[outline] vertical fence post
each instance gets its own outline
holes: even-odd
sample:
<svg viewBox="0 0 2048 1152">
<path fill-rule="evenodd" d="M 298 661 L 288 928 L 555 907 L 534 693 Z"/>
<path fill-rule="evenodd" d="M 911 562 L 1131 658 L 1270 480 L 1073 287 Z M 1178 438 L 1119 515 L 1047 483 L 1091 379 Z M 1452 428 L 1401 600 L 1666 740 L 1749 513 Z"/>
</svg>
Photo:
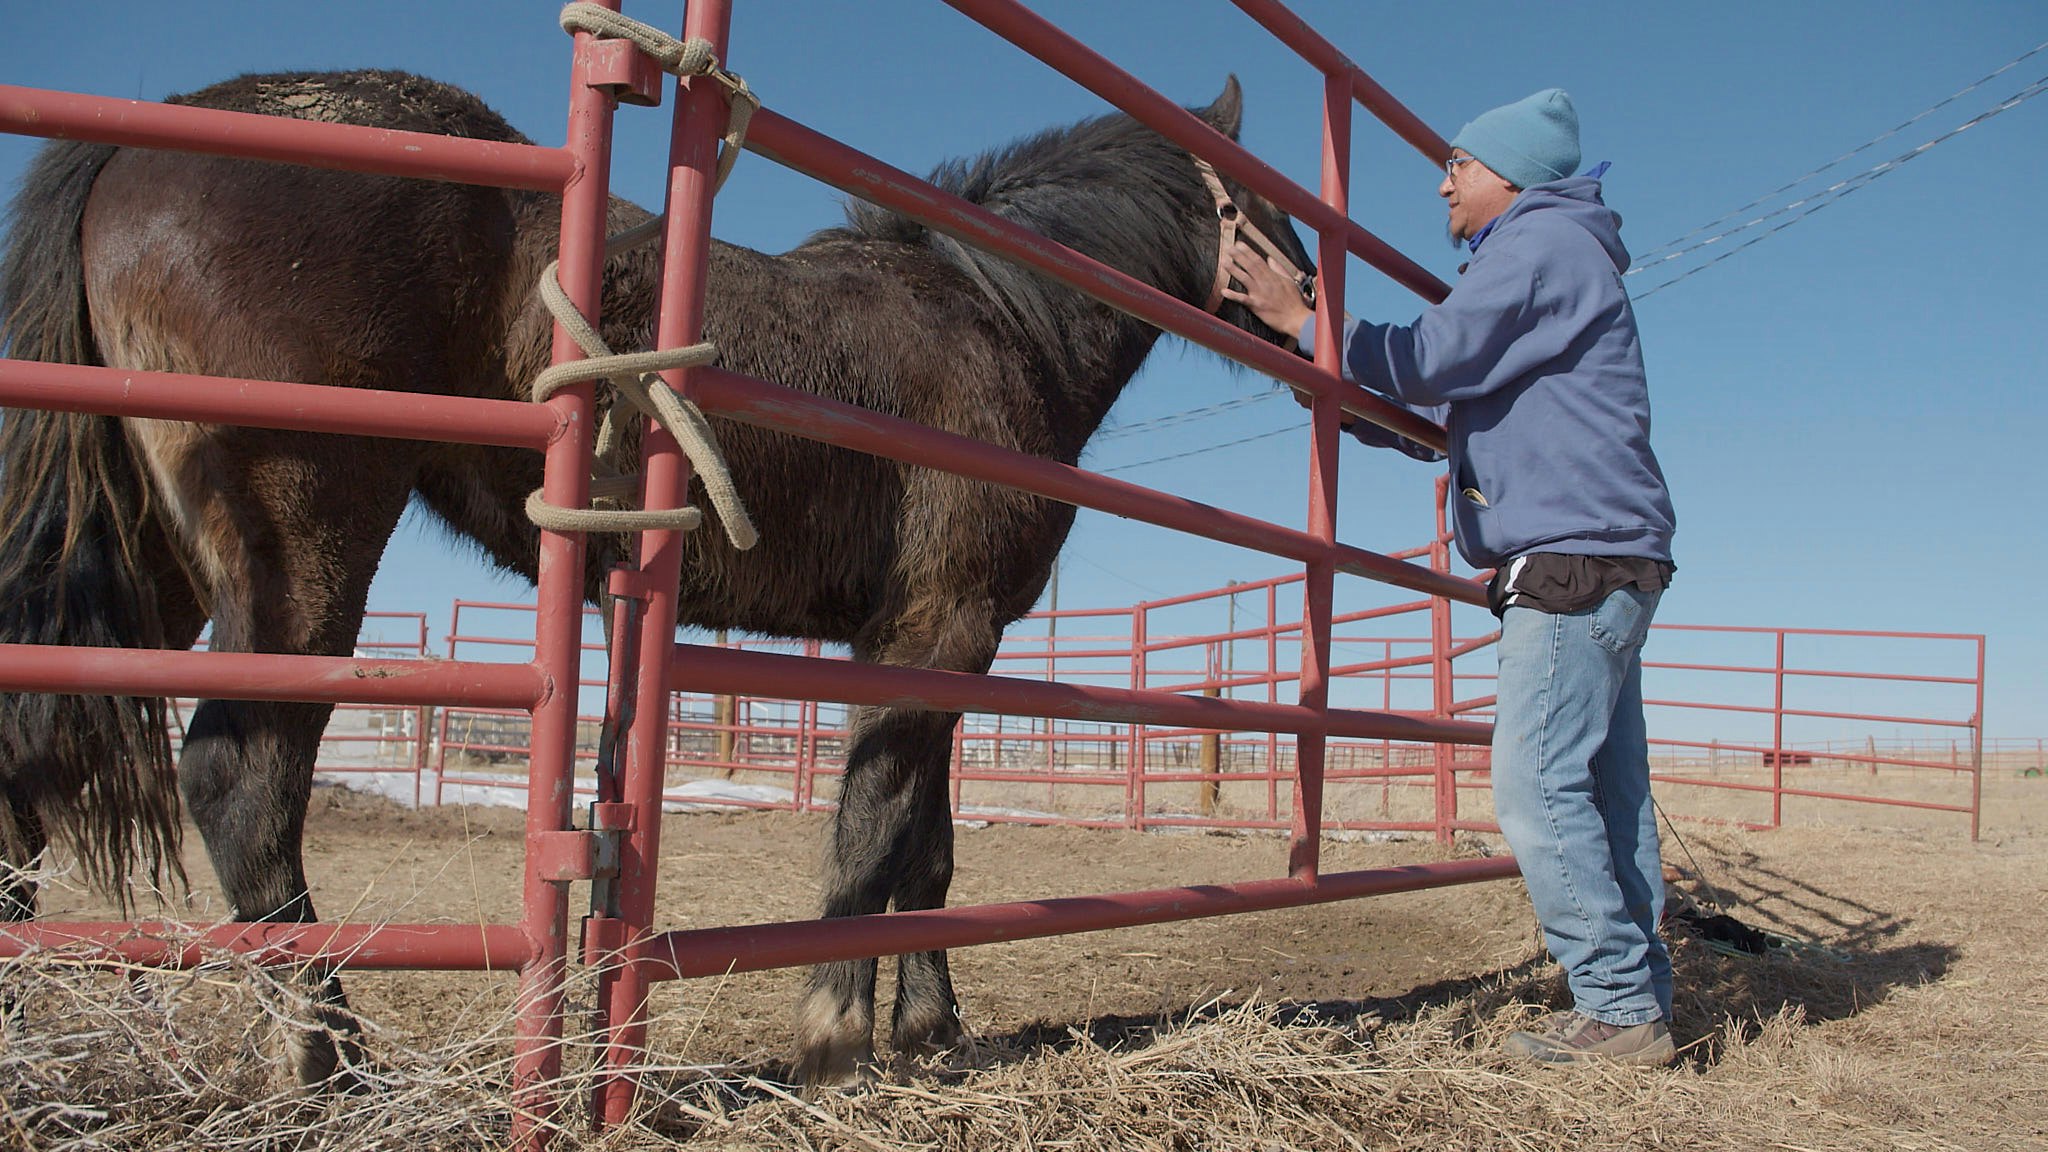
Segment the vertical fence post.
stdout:
<svg viewBox="0 0 2048 1152">
<path fill-rule="evenodd" d="M 1141 830 L 1144 826 L 1147 800 L 1144 772 L 1145 756 L 1142 724 L 1132 723 L 1128 730 L 1127 801 L 1126 823 L 1129 828 Z M 1144 690 L 1148 678 L 1147 646 L 1149 631 L 1149 604 L 1142 602 L 1132 607 L 1130 685 L 1133 690 Z"/>
<path fill-rule="evenodd" d="M 967 767 L 965 736 L 966 732 L 966 717 L 964 713 L 956 721 L 952 735 L 952 770 L 949 774 L 950 784 L 950 810 L 953 816 L 959 816 L 962 796 L 962 777 Z"/>
<path fill-rule="evenodd" d="M 734 727 L 737 709 L 735 695 L 728 693 L 720 693 L 713 698 L 714 745 L 716 757 L 722 767 L 722 774 L 727 779 L 733 778 L 737 766 L 734 760 Z M 718 629 L 713 643 L 722 649 L 728 646 L 729 634 L 726 629 Z"/>
<path fill-rule="evenodd" d="M 444 707 L 439 709 L 436 721 L 434 764 L 435 782 L 433 794 L 435 806 L 443 805 L 447 773 L 449 722 L 450 708 Z"/>
<path fill-rule="evenodd" d="M 1299 704 L 1319 714 L 1321 722 L 1297 738 L 1295 801 L 1288 867 L 1291 876 L 1313 882 L 1319 873 L 1328 697 L 1328 674 L 1335 571 L 1334 563 L 1327 551 L 1306 565 L 1301 633 L 1301 677 L 1298 688 Z M 1334 547 L 1341 409 L 1335 391 L 1316 397 L 1312 411 L 1307 530 L 1323 544 Z M 1351 76 L 1348 71 L 1324 74 L 1321 199 L 1341 217 L 1347 217 L 1351 126 Z M 1344 238 L 1333 228 L 1319 234 L 1318 255 L 1320 286 L 1317 303 L 1315 355 L 1317 367 L 1334 377 L 1341 376 L 1344 274 L 1347 252 Z"/>
<path fill-rule="evenodd" d="M 1198 796 L 1198 813 L 1205 818 L 1215 816 L 1220 802 L 1221 778 L 1221 732 L 1211 731 L 1200 737 L 1198 769 L 1202 776 Z M 1220 644 L 1225 642 L 1212 642 L 1206 646 L 1208 684 L 1203 690 L 1203 695 L 1214 699 L 1221 695 L 1222 664 Z"/>
<path fill-rule="evenodd" d="M 413 710 L 414 738 L 412 772 L 414 777 L 413 806 L 418 809 L 423 803 L 425 798 L 424 778 L 429 768 L 431 751 L 431 734 L 433 718 L 437 711 L 434 707 L 423 705 Z"/>
<path fill-rule="evenodd" d="M 1973 842 L 1979 839 L 1981 829 L 1984 737 L 1984 696 L 1986 639 L 1980 635 L 1977 639 L 1976 684 L 1976 702 L 1971 720 L 1972 758 L 1971 838 Z"/>
<path fill-rule="evenodd" d="M 1384 737 L 1380 740 L 1379 763 L 1382 795 L 1379 815 L 1386 819 L 1391 819 L 1392 740 Z M 1382 641 L 1383 649 L 1382 666 L 1380 672 L 1382 680 L 1382 712 L 1393 711 L 1392 690 L 1394 642 L 1391 638 Z"/>
<path fill-rule="evenodd" d="M 794 762 L 792 772 L 792 811 L 801 812 L 810 808 L 812 791 L 814 787 L 814 765 L 819 738 L 818 729 L 821 723 L 820 708 L 816 701 L 806 701 L 799 704 L 797 715 L 797 736 L 794 748 Z"/>
<path fill-rule="evenodd" d="M 659 849 L 668 664 L 673 655 L 682 536 L 677 530 L 642 532 L 636 546 L 634 582 L 644 601 L 640 623 L 638 700 L 627 744 L 625 799 L 636 811 L 621 851 L 618 884 L 619 916 L 629 944 L 651 931 Z M 711 207 L 718 146 L 727 118 L 727 105 L 718 84 L 702 81 L 680 85 L 672 122 L 665 215 L 666 231 L 655 346 L 676 348 L 701 341 L 710 246 Z M 603 1060 L 606 1070 L 599 1087 L 605 1124 L 623 1123 L 629 1113 L 638 1075 L 633 1071 L 644 1043 L 647 976 L 636 966 L 628 966 L 613 979 L 604 1007 L 608 1032 Z M 680 508 L 687 498 L 690 464 L 668 432 L 650 423 L 642 441 L 643 508 Z M 706 40 L 721 59 L 726 59 L 731 0 L 691 0 L 685 19 L 685 38 Z M 692 369 L 665 371 L 662 378 L 681 395 L 690 395 Z M 721 531 L 714 518 L 707 517 L 703 531 Z"/>
<path fill-rule="evenodd" d="M 539 544 L 535 660 L 551 680 L 548 696 L 536 705 L 532 717 L 521 928 L 531 951 L 521 971 L 515 1023 L 513 1145 L 537 1149 L 555 1126 L 556 1088 L 562 1065 L 563 991 L 567 958 L 567 884 L 542 878 L 534 848 L 543 834 L 568 829 L 572 796 L 584 582 L 584 541 L 580 534 L 541 532 Z M 593 38 L 577 32 L 565 146 L 576 158 L 583 177 L 563 190 L 558 276 L 568 299 L 594 321 L 598 315 L 608 194 L 613 100 L 607 93 L 582 81 Z M 585 381 L 561 390 L 547 403 L 563 415 L 566 431 L 545 451 L 544 498 L 557 506 L 582 507 L 587 503 L 594 385 Z M 552 352 L 555 364 L 582 358 L 582 351 L 559 325 L 555 325 Z"/>
<path fill-rule="evenodd" d="M 1266 697 L 1268 703 L 1277 703 L 1279 696 L 1278 686 L 1279 680 L 1278 668 L 1277 585 L 1269 581 L 1266 585 L 1265 625 L 1266 657 L 1265 665 Z M 1279 764 L 1279 741 L 1277 733 L 1269 732 L 1264 736 L 1265 754 L 1265 767 L 1268 803 L 1266 817 L 1270 821 L 1277 820 Z"/>
<path fill-rule="evenodd" d="M 798 811 L 813 811 L 817 809 L 816 788 L 821 747 L 824 736 L 821 704 L 817 701 L 806 701 L 799 709 L 800 727 L 804 734 L 798 762 L 799 786 Z M 823 643 L 814 639 L 806 641 L 803 654 L 811 658 L 821 657 L 823 650 Z M 842 761 L 845 751 L 843 739 L 840 751 Z"/>
<path fill-rule="evenodd" d="M 1057 683 L 1056 660 L 1058 612 L 1057 603 L 1057 563 L 1055 565 L 1052 589 L 1052 604 L 1048 615 L 1045 654 L 1045 681 Z M 1045 738 L 1045 764 L 1047 779 L 1047 809 L 1056 808 L 1055 776 L 1059 741 L 1054 718 L 1046 717 L 1043 722 Z"/>
<path fill-rule="evenodd" d="M 1770 828 L 1782 827 L 1782 812 L 1784 796 L 1784 708 L 1786 631 L 1778 628 L 1775 632 L 1776 647 L 1774 673 L 1773 733 L 1770 757 L 1772 768 L 1772 815 Z"/>
<path fill-rule="evenodd" d="M 414 710 L 414 744 L 413 755 L 414 795 L 413 806 L 418 809 L 423 801 L 424 777 L 429 763 L 430 745 L 429 733 L 435 708 L 423 704 Z M 423 660 L 429 658 L 429 638 L 425 613 L 418 616 L 418 631 L 416 645 L 417 656 Z"/>
<path fill-rule="evenodd" d="M 1452 629 L 1450 600 L 1440 596 L 1431 598 L 1430 612 L 1432 643 L 1431 674 L 1434 718 L 1442 722 L 1451 720 L 1455 703 L 1454 670 L 1451 657 Z M 1455 745 L 1437 742 L 1433 749 L 1435 816 L 1435 837 L 1439 843 L 1449 843 L 1453 840 L 1458 808 L 1455 768 Z M 1430 563 L 1433 571 L 1448 574 L 1450 570 L 1449 535 L 1445 509 L 1449 480 L 1447 473 L 1438 477 L 1434 487 L 1436 507 L 1437 531 L 1430 548 Z"/>
</svg>

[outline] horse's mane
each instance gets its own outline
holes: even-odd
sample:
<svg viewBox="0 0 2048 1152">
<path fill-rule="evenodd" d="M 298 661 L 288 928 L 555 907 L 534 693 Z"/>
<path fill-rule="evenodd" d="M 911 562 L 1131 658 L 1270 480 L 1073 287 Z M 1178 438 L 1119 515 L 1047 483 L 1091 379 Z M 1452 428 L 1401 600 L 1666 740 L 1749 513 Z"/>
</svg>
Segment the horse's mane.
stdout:
<svg viewBox="0 0 2048 1152">
<path fill-rule="evenodd" d="M 933 185 L 1149 283 L 1171 287 L 1209 259 L 1199 248 L 1202 232 L 1188 216 L 1204 207 L 1187 196 L 1195 177 L 1188 153 L 1126 115 L 1115 114 L 1045 131 L 974 157 L 943 162 L 927 177 Z M 966 274 L 1039 349 L 1059 348 L 1075 309 L 1092 305 L 1083 295 L 1004 257 L 970 247 L 923 224 L 866 201 L 852 200 L 846 206 L 847 225 L 817 233 L 811 243 L 836 240 L 883 241 L 927 248 Z"/>
</svg>

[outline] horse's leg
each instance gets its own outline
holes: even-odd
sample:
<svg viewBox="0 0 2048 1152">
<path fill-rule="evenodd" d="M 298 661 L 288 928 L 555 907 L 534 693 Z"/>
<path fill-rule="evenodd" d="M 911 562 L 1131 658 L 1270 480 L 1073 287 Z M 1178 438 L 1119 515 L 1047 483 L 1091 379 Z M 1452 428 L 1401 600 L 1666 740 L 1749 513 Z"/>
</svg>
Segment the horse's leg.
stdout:
<svg viewBox="0 0 2048 1152">
<path fill-rule="evenodd" d="M 897 911 L 944 907 L 953 873 L 954 831 L 944 762 L 936 782 L 915 787 L 912 801 L 916 806 L 893 869 L 892 908 Z M 905 954 L 899 958 L 897 990 L 892 1013 L 892 1047 L 899 1053 L 942 1051 L 956 1044 L 961 1034 L 959 1011 L 944 950 Z M 946 756 L 950 757 L 951 733 L 959 715 L 945 715 Z"/>
<path fill-rule="evenodd" d="M 7 836 L 0 836 L 0 932 L 6 925 L 31 919 L 35 916 L 37 888 L 32 874 L 47 843 L 47 838 L 39 817 L 27 802 L 0 792 L 0 805 L 5 805 L 7 811 L 0 811 L 0 821 L 11 821 Z M 0 992 L 0 1036 L 19 1025 L 23 1015 L 23 1005 L 10 993 Z"/>
<path fill-rule="evenodd" d="M 827 860 L 824 916 L 833 917 L 879 913 L 893 903 L 900 910 L 943 906 L 952 871 L 952 833 L 946 788 L 956 714 L 862 707 L 851 719 L 846 767 Z M 799 1076 L 807 1086 L 839 1086 L 856 1082 L 871 1059 L 876 959 L 827 963 L 814 967 L 799 1023 Z M 905 615 L 934 623 L 934 634 L 915 635 L 899 626 L 887 642 L 856 647 L 856 657 L 871 662 L 981 672 L 991 663 L 999 633 L 984 615 L 964 609 Z M 899 1051 L 950 1043 L 958 1035 L 957 1010 L 943 951 L 903 957 L 899 964 L 899 991 L 893 1015 L 893 1039 Z"/>
<path fill-rule="evenodd" d="M 317 918 L 304 873 L 301 852 L 306 809 L 310 798 L 313 757 L 331 710 L 331 705 L 209 700 L 200 703 L 189 725 L 178 769 L 180 790 L 189 813 L 204 838 L 208 854 L 236 921 L 312 922 Z M 345 1040 L 359 1029 L 349 1011 L 338 977 L 323 969 L 302 974 L 315 988 L 313 1013 L 320 1032 L 296 1031 L 288 1036 L 293 1069 L 302 1083 L 318 1083 L 334 1075 L 339 1063 L 332 1035 Z M 239 644 L 217 650 L 251 651 Z"/>
<path fill-rule="evenodd" d="M 378 558 L 405 505 L 420 450 L 404 442 L 160 425 L 141 436 L 158 475 L 191 480 L 176 491 L 181 524 L 204 527 L 191 538 L 200 571 L 210 576 L 214 651 L 343 656 L 352 653 Z M 303 868 L 302 841 L 316 752 L 332 708 L 330 704 L 206 700 L 190 720 L 178 767 L 179 790 L 237 920 L 307 922 L 317 919 Z M 357 1029 L 338 979 L 326 966 L 309 966 L 299 977 L 312 986 L 314 1027 L 288 1035 L 293 1069 L 304 1084 L 327 1080 L 340 1066 L 336 1037 L 349 1047 Z"/>
<path fill-rule="evenodd" d="M 8 811 L 0 814 L 0 820 L 11 821 L 11 836 L 0 839 L 0 888 L 0 924 L 30 920 L 35 916 L 37 888 L 32 874 L 48 841 L 40 817 L 25 799 L 9 795 L 0 795 L 0 803 L 7 805 Z"/>
</svg>

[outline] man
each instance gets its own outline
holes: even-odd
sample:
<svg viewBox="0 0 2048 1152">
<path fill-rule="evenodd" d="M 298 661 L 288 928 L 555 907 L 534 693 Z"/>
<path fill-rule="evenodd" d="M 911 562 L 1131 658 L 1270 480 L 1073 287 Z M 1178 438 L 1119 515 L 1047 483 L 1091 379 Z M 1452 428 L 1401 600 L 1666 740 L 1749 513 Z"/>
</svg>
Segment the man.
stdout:
<svg viewBox="0 0 2048 1152">
<path fill-rule="evenodd" d="M 1450 235 L 1472 253 L 1454 292 L 1409 326 L 1346 321 L 1342 335 L 1344 375 L 1447 425 L 1456 543 L 1474 568 L 1495 568 L 1489 604 L 1501 620 L 1492 783 L 1498 820 L 1522 870 L 1550 950 L 1566 972 L 1575 1007 L 1507 1040 L 1505 1051 L 1534 1061 L 1664 1063 L 1672 1059 L 1670 961 L 1656 931 L 1664 899 L 1642 708 L 1640 651 L 1661 593 L 1672 575 L 1673 506 L 1649 441 L 1650 410 L 1635 318 L 1621 279 L 1629 260 L 1595 172 L 1579 178 L 1578 120 L 1569 96 L 1553 88 L 1477 117 L 1457 134 L 1438 193 L 1448 202 Z M 1245 246 L 1237 247 L 1230 296 L 1280 331 L 1297 333 L 1305 355 L 1319 334 L 1297 287 Z M 1434 459 L 1438 455 L 1361 421 L 1350 430 L 1363 441 Z"/>
</svg>

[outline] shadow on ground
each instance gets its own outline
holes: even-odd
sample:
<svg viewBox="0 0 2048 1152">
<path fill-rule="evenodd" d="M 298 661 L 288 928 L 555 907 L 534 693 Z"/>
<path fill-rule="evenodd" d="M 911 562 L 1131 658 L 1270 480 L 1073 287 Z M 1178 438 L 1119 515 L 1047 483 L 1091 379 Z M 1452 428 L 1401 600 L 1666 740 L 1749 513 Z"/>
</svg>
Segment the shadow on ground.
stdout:
<svg viewBox="0 0 2048 1152">
<path fill-rule="evenodd" d="M 1909 940 L 1910 919 L 1825 889 L 1753 858 L 1730 860 L 1716 875 L 1741 877 L 1712 888 L 1694 881 L 1673 889 L 1673 905 L 1729 915 L 1771 941 L 1759 955 L 1721 950 L 1682 929 L 1670 932 L 1676 987 L 1674 1032 L 1685 1059 L 1699 1069 L 1713 1066 L 1775 1019 L 1807 1027 L 1852 1017 L 1888 999 L 1895 991 L 1940 981 L 1962 953 L 1958 944 Z M 1561 972 L 1540 952 L 1509 966 L 1420 985 L 1396 997 L 1279 1001 L 1263 1009 L 1265 1018 L 1278 1026 L 1331 1029 L 1370 1051 L 1379 1032 L 1428 1019 L 1454 1050 L 1488 1052 L 1510 1030 L 1570 1003 Z M 933 1088 L 959 1083 L 976 1073 L 1019 1064 L 1086 1046 L 1124 1053 L 1142 1051 L 1191 1028 L 1246 1010 L 1244 997 L 1201 1001 L 1172 1012 L 1041 1020 L 1006 1032 L 985 1034 L 938 1060 L 885 1059 L 876 1073 L 881 1080 Z M 694 1098 L 705 1111 L 722 1113 L 794 1095 L 790 1065 L 777 1062 L 727 1070 L 668 1097 Z M 676 1109 L 656 1125 L 671 1135 L 688 1135 L 702 1122 Z"/>
</svg>

